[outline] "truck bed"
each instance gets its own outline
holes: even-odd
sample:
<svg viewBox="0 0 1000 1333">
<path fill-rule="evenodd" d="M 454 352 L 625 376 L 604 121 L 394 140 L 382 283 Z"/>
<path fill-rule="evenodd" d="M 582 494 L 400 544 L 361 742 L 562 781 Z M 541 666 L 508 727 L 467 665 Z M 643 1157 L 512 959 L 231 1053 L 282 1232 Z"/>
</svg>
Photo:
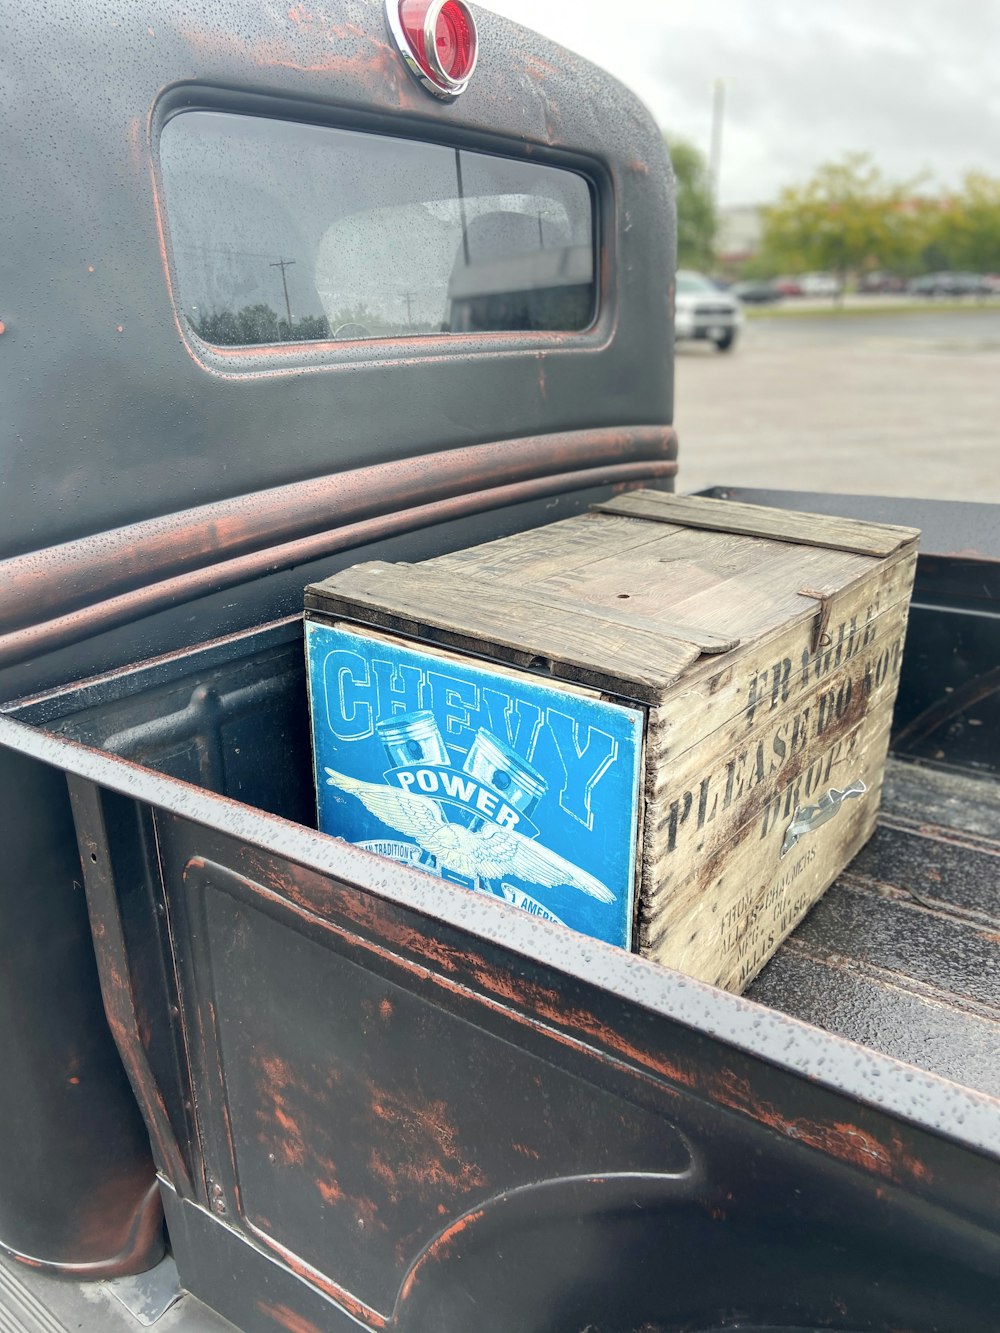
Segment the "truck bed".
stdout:
<svg viewBox="0 0 1000 1333">
<path fill-rule="evenodd" d="M 254 1152 L 256 1118 L 291 1094 L 254 1073 L 254 1051 L 275 1049 L 312 1131 L 280 1180 L 263 1159 L 260 1188 L 287 1210 L 313 1198 L 332 1109 L 316 1069 L 353 1069 L 334 1123 L 357 1127 L 349 1148 L 361 1171 L 398 1151 L 405 1170 L 413 1152 L 381 1119 L 364 1118 L 376 1087 L 401 1106 L 427 1085 L 449 1117 L 446 1160 L 485 1162 L 494 1196 L 470 1215 L 492 1227 L 512 1199 L 534 1219 L 520 1251 L 517 1227 L 481 1244 L 516 1266 L 535 1262 L 546 1181 L 589 1180 L 594 1188 L 679 1189 L 671 1144 L 696 1144 L 695 1213 L 610 1205 L 587 1222 L 574 1195 L 551 1213 L 541 1266 L 577 1263 L 579 1228 L 617 1265 L 593 1270 L 606 1296 L 578 1299 L 599 1329 L 637 1329 L 662 1310 L 679 1311 L 672 1328 L 717 1328 L 719 1312 L 755 1309 L 769 1318 L 741 1327 L 770 1328 L 779 1273 L 799 1235 L 831 1237 L 799 1254 L 794 1327 L 824 1327 L 830 1291 L 849 1291 L 840 1329 L 881 1329 L 890 1309 L 902 1328 L 992 1330 L 968 1311 L 988 1307 L 996 1261 L 990 1189 L 979 1189 L 996 1156 L 995 910 L 990 898 L 1000 832 L 997 782 L 899 756 L 891 762 L 877 834 L 759 978 L 745 1002 L 553 928 L 456 888 L 447 896 L 422 876 L 360 864 L 354 851 L 309 831 L 314 805 L 300 617 L 162 656 L 8 706 L 0 720 L 0 742 L 69 778 L 86 863 L 119 870 L 89 885 L 116 1023 L 139 1091 L 164 1089 L 145 1105 L 162 1155 L 185 1187 L 186 1110 L 167 1018 L 180 1000 L 195 1034 L 221 1022 L 228 1047 L 195 1046 L 200 1119 L 215 1134 L 230 1102 L 242 1117 L 232 1132 L 239 1165 Z M 272 1301 L 335 1328 L 329 1302 L 229 1224 L 217 1226 L 203 1203 L 179 1196 L 165 1174 L 164 1196 L 177 1263 L 190 1290 L 248 1330 L 266 1327 L 253 1304 L 265 1273 L 278 1293 Z M 491 1329 L 563 1327 L 530 1283 L 511 1284 L 492 1260 L 456 1284 L 445 1266 L 440 1285 L 415 1286 L 405 1278 L 411 1252 L 402 1244 L 382 1283 L 433 1303 L 472 1284 Z M 334 1210 L 285 1223 L 288 1253 L 307 1252 L 319 1233 L 329 1254 L 346 1226 Z M 523 1166 L 492 1129 L 501 1084 L 517 1091 L 503 1105 L 541 1140 Z M 420 1041 L 352 1044 L 391 991 L 390 1009 Z M 681 1247 L 686 1293 L 659 1291 L 644 1245 Z M 462 1314 L 431 1315 L 419 1306 L 395 1311 L 399 1328 L 465 1329 Z M 200 1333 L 203 1308 L 190 1302 L 163 1325 Z M 420 1225 L 448 1228 L 466 1205 L 461 1192 Z M 126 960 L 162 950 L 174 968 L 129 970 Z M 161 893 L 179 951 L 158 942 Z M 623 1244 L 615 1226 L 622 1215 L 644 1235 Z M 524 1111 L 531 1098 L 561 1109 L 558 1119 Z M 954 1288 L 943 1279 L 959 1254 L 968 1271 Z M 374 896 L 348 888 L 361 873 L 376 879 Z M 225 1169 L 225 1145 L 213 1149 L 210 1179 Z M 724 1292 L 697 1267 L 731 1274 Z M 187 920 L 213 903 L 224 919 Z M 943 1303 L 941 1315 L 920 1313 L 929 1294 Z M 239 1082 L 213 1102 L 218 1078 Z M 621 1314 L 622 1292 L 634 1294 L 634 1312 Z M 578 1268 L 562 1292 L 583 1290 Z M 918 1252 L 922 1285 L 911 1280 Z"/>
<path fill-rule="evenodd" d="M 1000 1095 L 1000 913 L 1000 783 L 988 776 L 974 777 L 891 758 L 887 768 L 882 807 L 875 835 L 774 957 L 747 992 L 754 1000 L 953 1081 L 993 1095 Z"/>
<path fill-rule="evenodd" d="M 977 1091 L 1000 1096 L 1000 1066 L 995 1059 L 1000 1033 L 1000 911 L 996 890 L 1000 857 L 1000 781 L 890 756 L 876 834 L 747 990 L 747 998 Z M 315 816 L 300 620 L 296 618 L 161 659 L 14 706 L 14 717 L 315 828 Z M 285 757 L 278 773 L 268 758 L 277 752 Z"/>
<path fill-rule="evenodd" d="M 995 1057 L 1000 1039 L 997 969 L 1000 952 L 1000 913 L 996 901 L 997 866 L 1000 853 L 1000 783 L 988 776 L 973 777 L 890 758 L 877 830 L 873 838 L 778 952 L 747 993 L 751 999 L 966 1086 L 1000 1096 L 1000 1074 Z M 221 1333 L 235 1327 L 181 1288 L 171 1257 L 141 1277 L 100 1283 L 52 1278 L 0 1256 L 0 1324 L 23 1333 L 77 1329 L 82 1333 L 121 1333 L 152 1324 L 165 1333 Z"/>
</svg>

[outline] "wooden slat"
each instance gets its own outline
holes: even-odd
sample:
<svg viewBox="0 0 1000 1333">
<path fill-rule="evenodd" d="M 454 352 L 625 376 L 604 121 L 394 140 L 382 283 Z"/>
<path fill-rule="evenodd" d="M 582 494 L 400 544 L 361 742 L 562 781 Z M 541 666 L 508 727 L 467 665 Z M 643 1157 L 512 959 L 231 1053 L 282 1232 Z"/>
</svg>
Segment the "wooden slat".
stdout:
<svg viewBox="0 0 1000 1333">
<path fill-rule="evenodd" d="M 554 677 L 582 682 L 645 702 L 658 702 L 702 651 L 698 644 L 641 628 L 621 617 L 617 620 L 554 600 L 547 603 L 525 597 L 517 586 L 509 589 L 453 571 L 446 574 L 422 566 L 369 562 L 341 572 L 306 590 L 306 608 L 437 642 L 525 667 L 543 660 Z"/>
<path fill-rule="evenodd" d="M 672 530 L 662 543 L 650 542 L 623 559 L 614 557 L 593 563 L 582 571 L 555 572 L 540 586 L 562 597 L 597 606 L 621 605 L 621 593 L 628 593 L 630 610 L 659 623 L 681 623 L 711 626 L 712 630 L 746 642 L 803 615 L 814 619 L 817 610 L 799 595 L 803 583 L 824 580 L 839 589 L 871 576 L 876 566 L 870 557 L 694 529 Z M 660 524 L 633 522 L 635 527 L 658 531 Z"/>
<path fill-rule="evenodd" d="M 515 596 L 527 607 L 536 607 L 544 614 L 554 611 L 585 622 L 596 622 L 651 634 L 661 641 L 665 639 L 694 644 L 702 653 L 712 655 L 730 651 L 740 645 L 739 637 L 715 632 L 680 618 L 667 615 L 648 616 L 622 607 L 582 601 L 575 598 L 563 597 L 543 586 L 531 586 L 519 588 Z M 470 589 L 477 596 L 484 583 L 464 576 L 461 580 L 462 587 Z"/>
<path fill-rule="evenodd" d="M 641 549 L 664 538 L 671 532 L 683 533 L 684 528 L 671 529 L 668 525 L 644 526 L 626 518 L 588 513 L 469 548 L 448 553 L 423 562 L 425 566 L 455 572 L 459 570 L 485 578 L 517 578 L 519 582 L 540 583 L 556 572 L 580 572 L 597 562 L 613 557 L 631 566 Z"/>
<path fill-rule="evenodd" d="M 884 702 L 853 730 L 854 744 L 825 752 L 835 761 L 820 788 L 841 787 L 860 778 L 869 790 L 861 799 L 845 801 L 839 813 L 810 834 L 783 860 L 779 851 L 789 821 L 783 816 L 770 822 L 762 837 L 762 821 L 746 823 L 733 840 L 721 845 L 707 837 L 703 850 L 672 876 L 664 868 L 660 846 L 645 846 L 639 936 L 641 954 L 685 973 L 738 992 L 744 989 L 771 955 L 782 937 L 802 919 L 846 862 L 858 852 L 874 829 L 891 717 L 891 701 Z M 815 763 L 824 758 L 824 750 L 817 746 Z M 804 792 L 796 807 L 809 801 Z"/>
<path fill-rule="evenodd" d="M 808 545 L 879 557 L 887 556 L 919 537 L 919 530 L 836 517 L 791 511 L 697 496 L 679 496 L 656 491 L 636 491 L 592 507 L 598 512 Z"/>
</svg>

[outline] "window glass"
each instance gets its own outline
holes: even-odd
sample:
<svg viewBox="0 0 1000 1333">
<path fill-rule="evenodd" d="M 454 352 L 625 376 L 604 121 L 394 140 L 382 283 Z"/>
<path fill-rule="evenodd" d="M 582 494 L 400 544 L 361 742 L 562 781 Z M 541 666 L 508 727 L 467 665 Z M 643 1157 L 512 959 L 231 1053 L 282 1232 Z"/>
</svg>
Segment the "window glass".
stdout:
<svg viewBox="0 0 1000 1333">
<path fill-rule="evenodd" d="M 702 275 L 688 270 L 678 270 L 676 277 L 676 291 L 686 293 L 713 293 L 718 294 L 719 290 L 718 286 Z"/>
<path fill-rule="evenodd" d="M 188 323 L 205 341 L 224 346 L 514 330 L 581 330 L 593 320 L 596 302 L 592 195 L 587 180 L 570 170 L 414 141 L 271 119 L 203 111 L 178 114 L 162 129 L 160 159 L 178 302 Z"/>
</svg>

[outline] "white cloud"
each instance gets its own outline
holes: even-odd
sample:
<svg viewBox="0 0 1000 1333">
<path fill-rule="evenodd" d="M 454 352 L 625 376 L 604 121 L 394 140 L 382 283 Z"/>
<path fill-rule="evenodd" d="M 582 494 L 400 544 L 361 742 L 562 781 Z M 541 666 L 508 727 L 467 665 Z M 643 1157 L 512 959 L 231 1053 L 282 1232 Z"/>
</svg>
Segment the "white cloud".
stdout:
<svg viewBox="0 0 1000 1333">
<path fill-rule="evenodd" d="M 1000 81 L 995 70 L 1000 43 L 1000 0 L 805 0 L 618 0 L 613 4 L 581 0 L 488 0 L 488 8 L 542 32 L 606 68 L 639 93 L 665 130 L 690 138 L 707 152 L 710 138 L 712 82 L 721 77 L 727 85 L 721 180 L 722 202 L 766 202 L 784 185 L 805 178 L 820 163 L 854 150 L 870 151 L 888 174 L 903 178 L 928 170 L 939 182 L 952 185 L 970 168 L 1000 175 Z"/>
</svg>

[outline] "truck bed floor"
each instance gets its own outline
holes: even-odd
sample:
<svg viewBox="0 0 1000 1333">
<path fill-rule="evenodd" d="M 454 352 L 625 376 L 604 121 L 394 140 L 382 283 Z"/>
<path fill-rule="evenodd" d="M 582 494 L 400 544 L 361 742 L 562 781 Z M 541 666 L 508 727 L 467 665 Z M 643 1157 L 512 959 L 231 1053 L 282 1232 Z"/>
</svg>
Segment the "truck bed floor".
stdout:
<svg viewBox="0 0 1000 1333">
<path fill-rule="evenodd" d="M 878 826 L 872 839 L 800 925 L 746 993 L 752 999 L 971 1088 L 1000 1097 L 1000 783 L 990 777 L 970 777 L 890 759 Z"/>
<path fill-rule="evenodd" d="M 155 1328 L 155 1333 L 240 1333 L 231 1323 L 179 1288 L 176 1267 L 169 1256 L 147 1274 L 108 1282 L 83 1281 L 64 1277 L 56 1278 L 20 1264 L 0 1252 L 0 1330 L 4 1333 L 143 1333 L 146 1328 Z M 173 1289 L 178 1299 L 160 1314 L 165 1297 Z"/>
</svg>

